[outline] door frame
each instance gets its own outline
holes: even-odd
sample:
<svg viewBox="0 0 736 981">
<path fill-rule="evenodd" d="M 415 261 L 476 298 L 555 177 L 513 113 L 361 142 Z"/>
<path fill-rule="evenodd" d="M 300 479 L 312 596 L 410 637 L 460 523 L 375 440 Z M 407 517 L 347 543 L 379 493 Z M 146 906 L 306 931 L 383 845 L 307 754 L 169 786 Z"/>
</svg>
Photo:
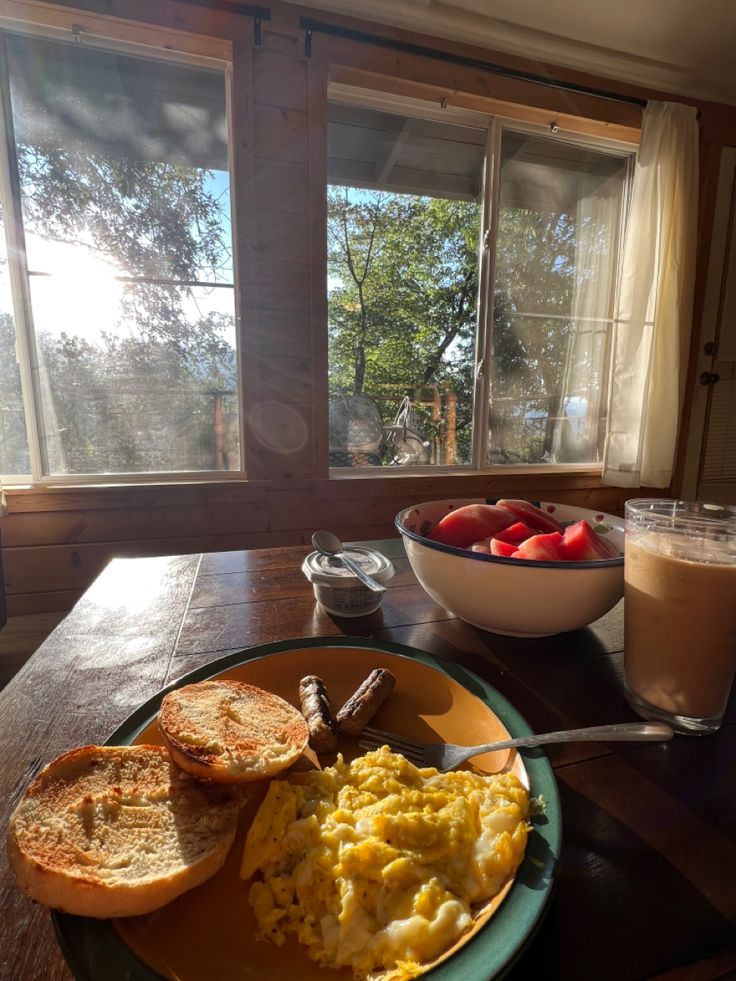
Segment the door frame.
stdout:
<svg viewBox="0 0 736 981">
<path fill-rule="evenodd" d="M 679 495 L 683 500 L 696 500 L 702 456 L 705 440 L 710 386 L 699 384 L 700 373 L 712 371 L 717 355 L 705 354 L 705 345 L 716 340 L 718 334 L 724 272 L 728 253 L 729 238 L 732 247 L 736 247 L 736 228 L 732 228 L 734 217 L 734 198 L 736 194 L 736 147 L 724 147 L 721 154 L 707 277 L 695 368 L 695 378 L 682 477 Z"/>
</svg>

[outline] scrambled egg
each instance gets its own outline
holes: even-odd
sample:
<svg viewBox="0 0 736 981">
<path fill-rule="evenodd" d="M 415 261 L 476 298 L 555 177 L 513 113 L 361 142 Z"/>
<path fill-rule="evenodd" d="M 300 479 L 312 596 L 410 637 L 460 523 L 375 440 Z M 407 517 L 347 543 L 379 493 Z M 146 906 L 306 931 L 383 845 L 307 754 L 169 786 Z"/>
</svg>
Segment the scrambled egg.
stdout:
<svg viewBox="0 0 736 981">
<path fill-rule="evenodd" d="M 259 926 L 259 937 L 281 945 L 288 934 L 295 934 L 314 960 L 329 967 L 351 966 L 358 978 L 377 970 L 389 970 L 392 977 L 413 977 L 472 925 L 472 906 L 495 895 L 522 860 L 528 832 L 529 798 L 526 790 L 512 773 L 484 777 L 464 770 L 442 774 L 433 769 L 420 769 L 384 747 L 346 764 L 340 755 L 333 767 L 273 781 L 248 833 L 241 871 L 244 880 L 262 874 L 250 886 L 249 899 Z"/>
</svg>

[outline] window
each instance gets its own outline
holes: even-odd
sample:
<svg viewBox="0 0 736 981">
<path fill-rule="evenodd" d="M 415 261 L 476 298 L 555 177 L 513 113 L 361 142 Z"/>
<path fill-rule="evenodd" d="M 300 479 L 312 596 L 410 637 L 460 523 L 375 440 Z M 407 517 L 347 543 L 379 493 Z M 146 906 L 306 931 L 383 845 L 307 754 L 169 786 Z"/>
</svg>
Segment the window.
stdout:
<svg viewBox="0 0 736 981">
<path fill-rule="evenodd" d="M 492 465 L 593 464 L 600 460 L 605 417 L 608 364 L 619 253 L 632 149 L 539 134 L 475 114 L 426 108 L 335 88 L 328 117 L 328 331 L 331 466 L 483 467 Z"/>
<path fill-rule="evenodd" d="M 227 77 L 224 65 L 197 60 L 187 63 L 103 47 L 4 32 L 3 107 L 15 138 L 3 165 L 3 213 L 8 252 L 0 257 L 0 472 L 55 478 L 88 475 L 240 470 L 239 408 L 230 199 Z M 16 326 L 20 367 L 12 355 Z M 26 390 L 24 415 L 20 378 Z M 13 280 L 13 304 L 7 284 Z"/>
<path fill-rule="evenodd" d="M 328 283 L 330 419 L 330 454 L 332 466 L 464 464 L 470 463 L 473 404 L 473 370 L 477 315 L 479 241 L 481 237 L 486 130 L 349 105 L 330 105 L 328 141 Z"/>
<path fill-rule="evenodd" d="M 487 457 L 488 464 L 598 462 L 601 458 L 604 432 L 608 361 L 622 215 L 628 169 L 628 158 L 544 137 L 506 130 L 501 140 L 500 196 L 496 234 L 489 430 Z"/>
<path fill-rule="evenodd" d="M 0 474 L 11 475 L 25 475 L 31 472 L 19 369 L 16 357 L 15 324 L 5 241 L 3 237 L 0 241 Z"/>
</svg>

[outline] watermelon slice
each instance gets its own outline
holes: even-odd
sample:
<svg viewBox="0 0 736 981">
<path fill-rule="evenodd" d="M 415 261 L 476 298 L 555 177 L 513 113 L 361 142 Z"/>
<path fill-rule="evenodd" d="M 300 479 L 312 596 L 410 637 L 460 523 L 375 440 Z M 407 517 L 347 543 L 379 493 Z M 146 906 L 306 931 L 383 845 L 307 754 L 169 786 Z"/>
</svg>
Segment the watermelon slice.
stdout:
<svg viewBox="0 0 736 981">
<path fill-rule="evenodd" d="M 547 534 L 538 534 L 526 539 L 513 554 L 513 558 L 542 561 L 563 561 L 565 558 L 562 552 L 563 537 L 558 531 Z"/>
<path fill-rule="evenodd" d="M 510 525 L 514 523 L 514 517 L 509 512 L 497 506 L 482 504 L 474 504 L 458 508 L 443 516 L 428 537 L 436 542 L 460 548 L 466 548 L 479 541 L 490 538 Z"/>
<path fill-rule="evenodd" d="M 502 508 L 511 514 L 516 520 L 524 523 L 534 529 L 544 532 L 562 532 L 562 527 L 557 520 L 529 502 L 522 500 L 508 500 L 504 499 L 498 501 L 496 506 Z"/>
<path fill-rule="evenodd" d="M 511 544 L 517 546 L 523 541 L 538 533 L 535 529 L 522 522 L 516 522 L 494 536 L 494 540 L 504 543 Z"/>
<path fill-rule="evenodd" d="M 595 532 L 586 520 L 581 520 L 566 528 L 561 546 L 562 558 L 569 561 L 591 561 L 619 557 L 620 553 L 613 544 Z"/>
<path fill-rule="evenodd" d="M 517 550 L 517 544 L 510 544 L 500 540 L 497 536 L 490 540 L 490 548 L 491 554 L 495 556 L 512 557 Z"/>
</svg>

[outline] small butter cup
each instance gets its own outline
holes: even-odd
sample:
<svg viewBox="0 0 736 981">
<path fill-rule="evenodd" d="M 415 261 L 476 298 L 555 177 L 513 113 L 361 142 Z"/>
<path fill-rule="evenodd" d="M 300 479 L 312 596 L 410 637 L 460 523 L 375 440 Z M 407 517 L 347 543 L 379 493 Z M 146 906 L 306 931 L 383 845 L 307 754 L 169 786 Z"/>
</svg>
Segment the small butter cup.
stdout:
<svg viewBox="0 0 736 981">
<path fill-rule="evenodd" d="M 358 617 L 368 615 L 380 607 L 383 595 L 372 591 L 338 561 L 315 551 L 306 556 L 302 566 L 303 573 L 312 584 L 316 600 L 327 612 L 340 617 Z M 391 579 L 395 571 L 391 562 L 379 552 L 368 547 L 351 545 L 345 547 L 346 554 L 377 582 L 384 585 Z"/>
</svg>

